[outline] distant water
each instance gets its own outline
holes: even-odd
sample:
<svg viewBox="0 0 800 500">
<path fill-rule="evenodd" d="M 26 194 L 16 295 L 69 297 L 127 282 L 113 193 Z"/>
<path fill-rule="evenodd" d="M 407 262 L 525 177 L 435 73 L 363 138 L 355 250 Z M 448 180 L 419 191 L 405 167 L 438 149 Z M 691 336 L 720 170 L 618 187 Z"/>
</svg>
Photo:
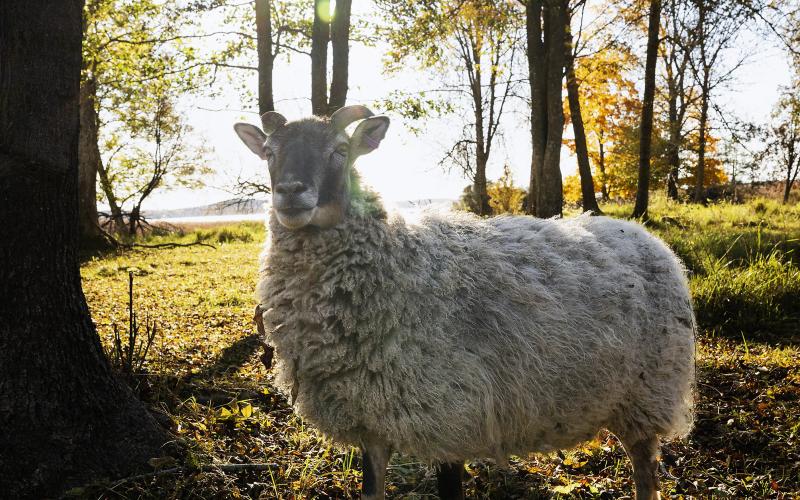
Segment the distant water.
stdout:
<svg viewBox="0 0 800 500">
<path fill-rule="evenodd" d="M 409 222 L 417 222 L 425 213 L 446 211 L 450 210 L 454 201 L 437 199 L 438 200 L 424 200 L 397 202 L 390 202 L 386 203 L 386 208 L 390 213 L 395 212 L 399 213 Z M 150 220 L 175 224 L 208 224 L 245 221 L 266 221 L 266 212 L 247 214 L 210 215 L 158 218 Z"/>
<path fill-rule="evenodd" d="M 151 220 L 175 224 L 186 224 L 193 223 L 208 224 L 229 222 L 250 221 L 266 221 L 266 213 L 255 213 L 253 214 L 238 214 L 216 215 L 195 216 L 177 217 L 171 217 Z"/>
</svg>

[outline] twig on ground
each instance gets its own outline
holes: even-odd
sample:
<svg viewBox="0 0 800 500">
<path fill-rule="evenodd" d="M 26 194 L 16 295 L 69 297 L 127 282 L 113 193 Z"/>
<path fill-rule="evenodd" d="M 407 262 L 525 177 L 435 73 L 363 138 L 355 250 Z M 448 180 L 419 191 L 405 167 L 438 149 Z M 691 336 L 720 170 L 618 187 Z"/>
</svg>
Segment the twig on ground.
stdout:
<svg viewBox="0 0 800 500">
<path fill-rule="evenodd" d="M 123 243 L 119 243 L 119 246 L 126 248 L 132 248 L 136 247 L 147 248 L 171 248 L 180 247 L 203 246 L 211 248 L 216 250 L 218 248 L 211 244 L 199 241 L 189 243 L 171 243 L 149 244 L 133 243 L 129 244 Z"/>
<path fill-rule="evenodd" d="M 230 472 L 253 471 L 264 471 L 274 467 L 277 468 L 279 464 L 273 463 L 245 463 L 241 464 L 212 464 L 202 465 L 198 467 L 175 467 L 127 477 L 119 480 L 106 490 L 110 491 L 127 483 L 136 481 L 143 479 L 171 474 L 178 474 L 186 472 L 208 472 L 213 471 Z"/>
</svg>

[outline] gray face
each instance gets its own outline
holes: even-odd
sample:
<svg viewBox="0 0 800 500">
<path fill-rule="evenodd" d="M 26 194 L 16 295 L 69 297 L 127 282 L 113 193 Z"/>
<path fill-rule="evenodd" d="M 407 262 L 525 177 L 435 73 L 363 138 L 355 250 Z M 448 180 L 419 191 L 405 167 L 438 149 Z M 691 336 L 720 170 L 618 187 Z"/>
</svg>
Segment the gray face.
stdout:
<svg viewBox="0 0 800 500">
<path fill-rule="evenodd" d="M 340 207 L 346 203 L 347 167 L 349 148 L 349 138 L 343 133 L 333 130 L 329 123 L 316 118 L 311 118 L 288 124 L 275 131 L 265 142 L 266 153 L 273 192 L 273 208 L 280 223 L 291 229 L 302 227 L 311 223 L 318 209 Z"/>
<path fill-rule="evenodd" d="M 329 227 L 341 221 L 349 204 L 349 170 L 356 157 L 376 149 L 385 135 L 389 122 L 388 118 L 374 115 L 363 106 L 350 106 L 339 110 L 329 119 L 314 117 L 288 123 L 279 113 L 269 112 L 262 116 L 264 131 L 252 125 L 241 123 L 235 125 L 236 132 L 249 148 L 268 163 L 273 195 L 272 206 L 278 221 L 288 229 L 297 229 L 310 225 L 321 227 Z M 352 121 L 365 118 L 358 126 L 350 138 L 343 129 Z"/>
</svg>

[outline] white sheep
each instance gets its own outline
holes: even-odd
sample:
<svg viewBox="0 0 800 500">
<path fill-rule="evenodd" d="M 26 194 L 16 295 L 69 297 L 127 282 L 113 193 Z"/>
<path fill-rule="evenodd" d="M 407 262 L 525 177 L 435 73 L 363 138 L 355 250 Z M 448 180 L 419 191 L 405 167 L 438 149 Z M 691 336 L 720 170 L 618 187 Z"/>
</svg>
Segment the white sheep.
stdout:
<svg viewBox="0 0 800 500">
<path fill-rule="evenodd" d="M 357 157 L 378 147 L 389 125 L 388 117 L 376 116 L 360 105 L 340 109 L 330 120 L 316 117 L 289 123 L 274 111 L 263 115 L 264 132 L 252 125 L 236 124 L 236 131 L 249 148 L 268 162 L 273 190 L 269 243 L 262 257 L 257 295 L 279 366 L 277 382 L 291 394 L 296 411 L 335 441 L 360 446 L 364 453 L 363 498 L 384 498 L 384 473 L 392 450 L 438 463 L 441 497 L 462 497 L 463 460 L 477 457 L 497 458 L 571 447 L 606 428 L 619 437 L 632 461 L 638 500 L 658 498 L 657 460 L 658 438 L 684 436 L 691 427 L 694 371 L 694 320 L 684 269 L 670 249 L 636 223 L 586 215 L 562 220 L 507 216 L 484 219 L 459 214 L 430 216 L 411 226 L 398 217 L 388 219 L 376 196 L 360 187 L 352 163 Z M 358 118 L 362 120 L 350 138 L 343 129 Z"/>
</svg>

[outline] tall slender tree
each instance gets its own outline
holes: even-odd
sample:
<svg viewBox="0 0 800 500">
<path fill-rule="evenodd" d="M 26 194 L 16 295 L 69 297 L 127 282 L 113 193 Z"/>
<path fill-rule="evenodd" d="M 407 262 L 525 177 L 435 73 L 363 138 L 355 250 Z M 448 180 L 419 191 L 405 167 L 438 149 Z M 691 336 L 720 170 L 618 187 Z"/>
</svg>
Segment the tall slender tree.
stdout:
<svg viewBox="0 0 800 500">
<path fill-rule="evenodd" d="M 692 108 L 696 101 L 696 88 L 691 78 L 689 62 L 696 44 L 696 34 L 689 24 L 693 9 L 690 2 L 682 0 L 667 0 L 664 5 L 663 25 L 664 37 L 660 50 L 664 71 L 663 99 L 667 103 L 666 118 L 666 126 L 668 135 L 666 155 L 670 170 L 667 179 L 667 196 L 674 200 L 678 200 L 678 182 L 681 170 L 681 153 L 685 146 L 687 134 L 686 125 Z"/>
<path fill-rule="evenodd" d="M 655 92 L 655 74 L 658 55 L 660 21 L 661 9 L 661 0 L 651 0 L 649 9 L 647 37 L 648 36 L 645 68 L 644 91 L 640 126 L 639 143 L 639 153 L 638 180 L 636 198 L 632 216 L 639 218 L 647 217 L 649 197 L 650 166 L 652 142 L 653 118 L 653 112 Z"/>
<path fill-rule="evenodd" d="M 272 10 L 271 0 L 255 0 L 254 5 L 255 9 L 258 71 L 258 100 L 259 114 L 263 114 L 269 111 L 274 111 L 273 76 L 274 59 L 276 55 L 273 51 Z"/>
<path fill-rule="evenodd" d="M 403 63 L 410 61 L 441 76 L 442 94 L 447 96 L 445 107 L 463 107 L 465 111 L 461 133 L 439 163 L 444 167 L 459 169 L 473 184 L 466 194 L 470 199 L 467 207 L 481 215 L 490 215 L 492 211 L 488 192 L 487 169 L 497 138 L 506 104 L 514 86 L 512 74 L 517 56 L 518 36 L 515 29 L 520 19 L 518 11 L 505 1 L 477 0 L 419 3 L 412 4 L 399 0 L 382 0 L 379 4 L 386 14 L 390 29 L 386 30 L 390 46 L 388 71 L 392 71 Z M 387 102 L 402 115 L 417 119 L 439 106 L 438 101 L 426 101 L 422 90 L 417 96 Z"/>
<path fill-rule="evenodd" d="M 127 474 L 157 454 L 165 435 L 141 403 L 111 373 L 82 292 L 77 256 L 78 234 L 78 156 L 82 1 L 8 0 L 0 3 L 0 252 L 0 455 L 0 490 L 6 498 L 57 498 L 66 488 L 95 478 Z"/>
<path fill-rule="evenodd" d="M 693 28 L 696 42 L 689 63 L 694 80 L 699 92 L 698 96 L 699 106 L 697 157 L 693 201 L 700 203 L 705 202 L 705 192 L 708 144 L 713 94 L 723 84 L 729 81 L 734 73 L 744 62 L 747 56 L 747 52 L 737 54 L 730 58 L 726 58 L 726 53 L 732 48 L 742 29 L 758 14 L 753 11 L 749 1 L 737 0 L 716 0 L 712 1 L 692 0 L 696 15 L 696 23 Z"/>
<path fill-rule="evenodd" d="M 781 97 L 775 107 L 773 114 L 773 123 L 769 128 L 767 140 L 766 156 L 771 157 L 775 164 L 775 171 L 781 175 L 784 186 L 782 200 L 784 204 L 788 203 L 792 188 L 800 172 L 800 99 L 795 89 L 800 86 L 796 80 L 792 87 L 784 88 Z"/>
<path fill-rule="evenodd" d="M 109 208 L 109 218 L 117 230 L 123 227 L 125 216 L 121 202 L 114 194 L 114 176 L 109 174 L 106 162 L 110 152 L 106 146 L 108 131 L 136 120 L 155 88 L 169 86 L 183 94 L 196 90 L 207 73 L 208 67 L 196 59 L 195 51 L 185 41 L 205 34 L 189 34 L 197 19 L 185 9 L 153 0 L 87 0 L 83 14 L 84 29 L 81 76 L 79 165 L 80 173 L 79 221 L 84 244 L 92 246 L 100 236 L 97 217 L 97 177 Z"/>
<path fill-rule="evenodd" d="M 351 0 L 340 0 L 336 2 L 335 8 L 331 10 L 330 0 L 314 0 L 314 14 L 311 38 L 311 98 L 313 114 L 320 116 L 328 116 L 341 107 L 346 103 L 348 86 L 349 44 L 351 8 Z M 330 90 L 330 96 L 328 86 L 328 59 L 329 45 L 332 45 L 332 66 Z"/>
<path fill-rule="evenodd" d="M 596 215 L 602 214 L 596 199 L 594 181 L 589 160 L 588 148 L 581 107 L 579 85 L 575 72 L 575 56 L 573 38 L 570 29 L 567 33 L 567 59 L 566 82 L 568 98 L 570 120 L 572 124 L 581 188 L 582 210 L 591 212 Z"/>
<path fill-rule="evenodd" d="M 562 85 L 565 63 L 566 26 L 568 21 L 566 0 L 528 0 L 526 4 L 526 31 L 531 99 L 531 120 L 532 154 L 530 185 L 527 212 L 542 217 L 562 215 L 563 191 L 560 164 L 560 154 L 564 121 L 562 95 Z"/>
</svg>

